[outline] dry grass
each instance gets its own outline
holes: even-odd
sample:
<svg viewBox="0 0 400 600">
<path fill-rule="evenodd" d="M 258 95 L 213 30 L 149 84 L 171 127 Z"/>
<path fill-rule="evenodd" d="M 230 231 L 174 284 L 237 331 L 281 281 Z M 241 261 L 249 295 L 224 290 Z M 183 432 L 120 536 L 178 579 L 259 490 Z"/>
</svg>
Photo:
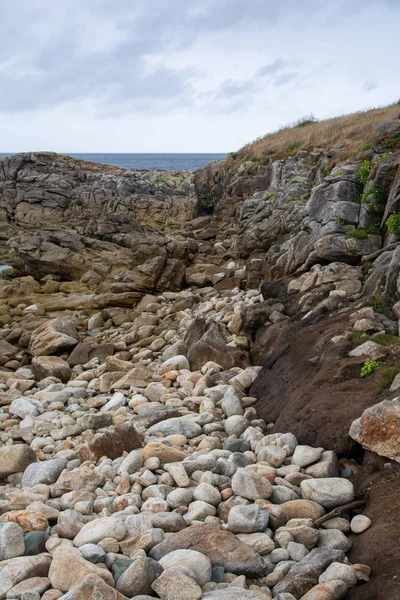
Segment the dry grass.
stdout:
<svg viewBox="0 0 400 600">
<path fill-rule="evenodd" d="M 245 146 L 236 153 L 238 158 L 242 159 L 247 156 L 256 159 L 275 158 L 284 158 L 300 150 L 305 150 L 309 151 L 315 148 L 329 149 L 340 142 L 347 142 L 345 153 L 349 155 L 374 138 L 376 126 L 381 123 L 398 117 L 400 110 L 399 102 L 388 106 L 336 117 L 319 122 L 302 125 L 288 126 L 274 133 L 268 134 Z"/>
</svg>

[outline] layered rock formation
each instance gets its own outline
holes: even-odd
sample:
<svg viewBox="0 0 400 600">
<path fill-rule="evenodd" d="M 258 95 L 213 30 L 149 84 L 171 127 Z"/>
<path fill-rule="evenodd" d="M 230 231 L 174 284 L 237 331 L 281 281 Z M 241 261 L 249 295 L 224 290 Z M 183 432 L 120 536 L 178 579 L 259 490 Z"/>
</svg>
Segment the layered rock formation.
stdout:
<svg viewBox="0 0 400 600">
<path fill-rule="evenodd" d="M 391 152 L 400 128 L 396 125 L 358 152 L 341 160 L 342 147 L 298 152 L 283 160 L 221 160 L 196 173 L 137 172 L 88 163 L 48 153 L 35 153 L 0 159 L 0 244 L 4 270 L 0 282 L 0 598 L 37 594 L 34 599 L 154 597 L 169 598 L 276 598 L 280 600 L 332 598 L 396 600 L 395 562 L 378 550 L 384 546 L 395 556 L 399 449 L 398 425 L 400 282 L 399 152 Z"/>
</svg>

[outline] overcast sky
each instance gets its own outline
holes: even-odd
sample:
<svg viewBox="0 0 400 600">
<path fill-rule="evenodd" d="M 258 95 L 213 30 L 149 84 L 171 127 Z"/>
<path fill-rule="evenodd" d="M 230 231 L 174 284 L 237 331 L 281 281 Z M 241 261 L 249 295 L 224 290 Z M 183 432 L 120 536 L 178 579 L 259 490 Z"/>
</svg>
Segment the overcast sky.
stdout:
<svg viewBox="0 0 400 600">
<path fill-rule="evenodd" d="M 390 103 L 400 99 L 399 36 L 400 0 L 161 0 L 1 0 L 0 7 L 0 151 L 52 150 L 62 152 L 226 152 L 235 150 L 257 137 L 310 113 L 321 118 Z"/>
</svg>

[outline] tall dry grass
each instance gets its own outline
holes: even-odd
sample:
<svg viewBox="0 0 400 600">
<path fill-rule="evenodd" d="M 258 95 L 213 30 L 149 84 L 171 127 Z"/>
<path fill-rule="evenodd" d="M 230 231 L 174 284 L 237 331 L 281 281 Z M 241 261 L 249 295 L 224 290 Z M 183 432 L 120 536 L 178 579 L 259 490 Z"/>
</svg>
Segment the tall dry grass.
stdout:
<svg viewBox="0 0 400 600">
<path fill-rule="evenodd" d="M 288 126 L 274 133 L 268 134 L 243 147 L 236 153 L 238 158 L 242 159 L 247 156 L 255 159 L 272 158 L 284 158 L 300 150 L 311 151 L 314 147 L 325 149 L 331 148 L 340 142 L 347 142 L 345 149 L 346 154 L 352 153 L 375 137 L 375 129 L 378 124 L 397 118 L 400 112 L 400 102 L 385 107 L 373 109 L 363 112 L 358 112 L 329 119 L 319 122 Z"/>
</svg>

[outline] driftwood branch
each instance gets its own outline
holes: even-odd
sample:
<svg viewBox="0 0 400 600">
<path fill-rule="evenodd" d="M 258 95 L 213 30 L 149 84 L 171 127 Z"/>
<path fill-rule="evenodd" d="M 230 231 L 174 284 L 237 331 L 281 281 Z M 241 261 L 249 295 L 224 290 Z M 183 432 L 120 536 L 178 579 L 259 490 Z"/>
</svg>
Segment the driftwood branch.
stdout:
<svg viewBox="0 0 400 600">
<path fill-rule="evenodd" d="M 314 521 L 313 525 L 315 528 L 319 528 L 326 521 L 339 516 L 346 512 L 355 508 L 358 508 L 367 504 L 367 498 L 362 500 L 358 500 L 338 507 L 334 509 L 330 512 L 325 515 Z"/>
</svg>

